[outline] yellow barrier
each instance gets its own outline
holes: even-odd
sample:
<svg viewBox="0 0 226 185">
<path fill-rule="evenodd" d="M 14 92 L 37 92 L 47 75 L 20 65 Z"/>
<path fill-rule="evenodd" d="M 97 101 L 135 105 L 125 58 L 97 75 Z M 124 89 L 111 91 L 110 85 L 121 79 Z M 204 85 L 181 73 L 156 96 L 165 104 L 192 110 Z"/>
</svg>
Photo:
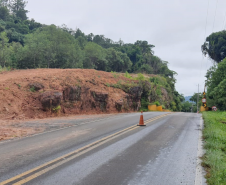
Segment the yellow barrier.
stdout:
<svg viewBox="0 0 226 185">
<path fill-rule="evenodd" d="M 162 106 L 157 106 L 157 111 L 163 111 Z"/>
<path fill-rule="evenodd" d="M 206 111 L 206 107 L 205 109 L 202 105 L 200 108 L 200 112 Z"/>
<path fill-rule="evenodd" d="M 157 109 L 156 105 L 148 105 L 148 110 L 152 111 L 156 111 Z"/>
<path fill-rule="evenodd" d="M 163 111 L 167 112 L 172 112 L 170 110 L 166 109 L 166 110 Z"/>
</svg>

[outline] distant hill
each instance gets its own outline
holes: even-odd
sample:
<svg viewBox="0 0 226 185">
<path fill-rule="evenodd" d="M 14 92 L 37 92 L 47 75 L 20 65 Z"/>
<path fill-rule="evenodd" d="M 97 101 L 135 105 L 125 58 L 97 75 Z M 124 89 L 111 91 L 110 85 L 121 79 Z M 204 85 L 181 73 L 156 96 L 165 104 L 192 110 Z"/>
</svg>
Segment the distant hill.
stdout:
<svg viewBox="0 0 226 185">
<path fill-rule="evenodd" d="M 188 101 L 188 102 L 192 102 L 194 101 L 190 101 L 190 98 L 193 96 L 186 96 L 185 98 L 185 102 Z"/>
</svg>

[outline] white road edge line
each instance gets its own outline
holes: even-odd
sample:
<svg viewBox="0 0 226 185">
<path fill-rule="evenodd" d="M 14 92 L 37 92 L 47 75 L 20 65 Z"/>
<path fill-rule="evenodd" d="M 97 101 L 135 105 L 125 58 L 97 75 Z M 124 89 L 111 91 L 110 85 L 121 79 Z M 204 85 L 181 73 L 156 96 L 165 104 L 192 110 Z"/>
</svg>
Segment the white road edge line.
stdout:
<svg viewBox="0 0 226 185">
<path fill-rule="evenodd" d="M 199 133 L 198 147 L 197 158 L 196 174 L 195 181 L 195 185 L 204 185 L 207 183 L 205 182 L 204 181 L 204 177 L 205 171 L 204 171 L 202 166 L 201 165 L 202 160 L 199 158 L 202 157 L 204 154 L 203 143 L 202 138 L 203 122 L 202 116 L 200 120 Z"/>
</svg>

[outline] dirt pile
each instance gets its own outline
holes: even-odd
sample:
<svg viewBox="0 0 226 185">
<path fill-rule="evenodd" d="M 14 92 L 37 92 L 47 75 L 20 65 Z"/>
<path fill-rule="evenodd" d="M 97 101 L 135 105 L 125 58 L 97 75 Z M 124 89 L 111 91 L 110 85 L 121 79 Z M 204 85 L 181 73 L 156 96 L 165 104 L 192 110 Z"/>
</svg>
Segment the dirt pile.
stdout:
<svg viewBox="0 0 226 185">
<path fill-rule="evenodd" d="M 36 69 L 32 70 L 19 70 L 8 72 L 0 73 L 0 120 L 17 120 L 41 118 L 79 114 L 111 113 L 134 111 L 140 107 L 140 100 L 143 89 L 138 86 L 138 81 L 126 78 L 122 75 L 89 69 Z M 124 84 L 132 84 L 130 88 L 121 89 L 116 86 L 120 84 L 122 88 Z"/>
</svg>

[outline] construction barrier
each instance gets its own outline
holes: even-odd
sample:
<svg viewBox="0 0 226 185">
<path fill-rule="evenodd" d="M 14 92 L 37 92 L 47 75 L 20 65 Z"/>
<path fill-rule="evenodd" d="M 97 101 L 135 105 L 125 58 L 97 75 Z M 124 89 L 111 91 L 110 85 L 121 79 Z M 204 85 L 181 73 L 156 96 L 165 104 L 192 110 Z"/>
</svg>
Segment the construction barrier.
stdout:
<svg viewBox="0 0 226 185">
<path fill-rule="evenodd" d="M 200 108 L 200 112 L 206 111 L 206 108 L 203 107 L 205 106 L 201 106 Z"/>
<path fill-rule="evenodd" d="M 148 105 L 148 110 L 151 111 L 157 111 L 157 106 L 155 105 Z"/>
<path fill-rule="evenodd" d="M 157 106 L 157 111 L 163 111 L 162 106 Z"/>
</svg>

